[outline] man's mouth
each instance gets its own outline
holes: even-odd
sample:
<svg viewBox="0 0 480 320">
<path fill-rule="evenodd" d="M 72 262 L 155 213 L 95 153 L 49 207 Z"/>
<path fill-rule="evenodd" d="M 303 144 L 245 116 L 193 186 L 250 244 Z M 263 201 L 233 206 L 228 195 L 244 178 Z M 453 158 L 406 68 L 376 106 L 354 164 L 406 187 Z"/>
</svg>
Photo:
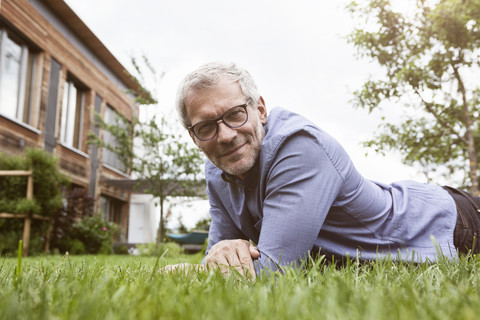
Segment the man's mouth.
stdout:
<svg viewBox="0 0 480 320">
<path fill-rule="evenodd" d="M 229 149 L 221 154 L 221 157 L 224 157 L 229 156 L 235 153 L 242 148 L 245 144 L 246 143 L 239 145 L 238 145 Z"/>
</svg>

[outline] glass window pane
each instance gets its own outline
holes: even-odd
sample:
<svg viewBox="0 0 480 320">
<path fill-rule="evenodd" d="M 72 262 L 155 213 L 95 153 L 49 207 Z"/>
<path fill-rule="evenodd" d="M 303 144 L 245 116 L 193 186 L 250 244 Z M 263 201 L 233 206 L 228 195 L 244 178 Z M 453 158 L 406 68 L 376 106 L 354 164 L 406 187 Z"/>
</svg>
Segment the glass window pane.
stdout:
<svg viewBox="0 0 480 320">
<path fill-rule="evenodd" d="M 62 108 L 61 129 L 61 140 L 64 145 L 80 149 L 81 145 L 81 137 L 82 127 L 83 109 L 84 91 L 78 89 L 74 82 L 68 80 L 65 85 Z"/>
<path fill-rule="evenodd" d="M 73 146 L 74 134 L 74 128 L 76 109 L 76 101 L 77 91 L 75 87 L 71 82 L 69 86 L 69 91 L 67 111 L 66 137 L 66 142 L 69 146 Z"/>
<path fill-rule="evenodd" d="M 66 137 L 67 123 L 67 119 L 68 101 L 69 85 L 68 81 L 65 85 L 63 95 L 62 105 L 61 116 L 61 125 L 60 129 L 61 141 L 62 143 L 66 143 L 65 137 Z"/>
<path fill-rule="evenodd" d="M 102 195 L 101 194 L 99 201 L 99 209 L 100 213 L 102 213 L 104 217 L 104 219 L 108 221 L 109 203 L 108 198 Z"/>
<path fill-rule="evenodd" d="M 20 73 L 21 69 L 21 65 L 22 47 L 7 37 L 4 37 L 2 44 L 2 55 L 1 59 L 2 63 L 0 67 L 0 75 L 1 79 L 0 84 L 0 97 L 1 101 L 0 106 L 0 111 L 5 115 L 12 118 L 16 118 L 16 115 L 18 106 L 19 88 L 21 77 Z"/>
<path fill-rule="evenodd" d="M 125 173 L 126 169 L 124 164 L 121 160 L 118 154 L 106 148 L 103 148 L 102 155 L 102 159 L 104 163 L 109 165 Z M 122 124 L 115 121 L 117 116 L 115 111 L 111 107 L 107 106 L 104 116 L 105 123 L 110 124 L 116 124 L 120 125 Z M 117 147 L 119 144 L 115 137 L 112 133 L 107 130 L 104 130 L 103 135 L 103 140 L 109 144 L 113 147 Z"/>
<path fill-rule="evenodd" d="M 8 117 L 30 124 L 32 107 L 31 103 L 33 95 L 33 86 L 36 55 L 29 51 L 28 47 L 18 39 L 12 36 L 5 30 L 0 29 L 0 113 Z"/>
</svg>

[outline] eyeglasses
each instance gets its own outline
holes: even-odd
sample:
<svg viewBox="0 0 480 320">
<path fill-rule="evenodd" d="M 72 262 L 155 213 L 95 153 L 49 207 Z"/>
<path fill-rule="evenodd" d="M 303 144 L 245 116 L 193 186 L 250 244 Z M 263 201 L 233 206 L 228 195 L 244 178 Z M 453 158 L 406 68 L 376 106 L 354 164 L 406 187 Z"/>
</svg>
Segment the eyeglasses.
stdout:
<svg viewBox="0 0 480 320">
<path fill-rule="evenodd" d="M 188 127 L 188 131 L 192 131 L 196 138 L 202 141 L 207 141 L 213 139 L 217 135 L 218 129 L 218 125 L 221 121 L 230 128 L 235 129 L 240 127 L 244 125 L 248 120 L 247 106 L 253 101 L 250 98 L 245 104 L 236 106 L 229 109 L 221 116 L 219 118 L 212 120 L 208 120 L 202 121 L 194 125 Z"/>
</svg>

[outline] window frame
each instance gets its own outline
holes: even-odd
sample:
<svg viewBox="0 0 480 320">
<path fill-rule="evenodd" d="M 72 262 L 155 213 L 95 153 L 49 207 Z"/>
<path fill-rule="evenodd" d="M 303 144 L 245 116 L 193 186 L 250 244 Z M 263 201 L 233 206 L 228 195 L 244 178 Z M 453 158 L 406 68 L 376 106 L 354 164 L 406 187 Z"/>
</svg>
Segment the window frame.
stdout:
<svg viewBox="0 0 480 320">
<path fill-rule="evenodd" d="M 81 151 L 82 151 L 83 141 L 83 133 L 84 129 L 83 126 L 85 114 L 86 101 L 86 97 L 88 93 L 88 88 L 81 82 L 72 75 L 68 73 L 63 86 L 63 93 L 61 101 L 60 133 L 60 141 L 62 145 Z M 72 99 L 72 92 L 75 92 L 75 97 Z"/>
<path fill-rule="evenodd" d="M 102 164 L 107 167 L 123 175 L 127 175 L 127 169 L 125 165 L 121 160 L 119 155 L 115 152 L 106 148 L 103 148 L 102 153 Z M 105 123 L 109 125 L 114 125 L 119 124 L 117 120 L 120 116 L 118 112 L 112 107 L 108 104 L 106 104 L 103 118 Z M 102 139 L 104 142 L 108 143 L 114 147 L 116 147 L 119 143 L 116 139 L 114 135 L 110 132 L 104 128 Z"/>
<path fill-rule="evenodd" d="M 38 69 L 41 61 L 39 52 L 26 40 L 22 37 L 18 35 L 10 29 L 0 23 L 0 101 L 2 101 L 2 83 L 7 78 L 1 71 L 6 59 L 6 47 L 8 42 L 14 43 L 20 50 L 20 62 L 18 74 L 16 76 L 17 84 L 15 98 L 16 105 L 14 115 L 0 109 L 0 115 L 13 121 L 36 127 L 35 122 L 39 119 L 33 114 L 39 110 L 34 106 L 37 102 L 36 95 L 38 90 L 37 81 L 39 82 L 41 70 Z M 3 108 L 6 109 L 12 107 L 10 106 Z"/>
</svg>

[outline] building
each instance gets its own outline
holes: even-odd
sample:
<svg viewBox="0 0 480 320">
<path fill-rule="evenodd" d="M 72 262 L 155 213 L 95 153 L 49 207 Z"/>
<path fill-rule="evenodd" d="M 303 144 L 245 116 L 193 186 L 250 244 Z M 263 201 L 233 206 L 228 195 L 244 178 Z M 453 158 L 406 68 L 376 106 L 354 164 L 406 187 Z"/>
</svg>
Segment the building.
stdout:
<svg viewBox="0 0 480 320">
<path fill-rule="evenodd" d="M 129 119 L 138 116 L 138 108 L 129 92 L 143 92 L 119 62 L 94 34 L 62 0 L 0 0 L 0 151 L 10 154 L 21 154 L 26 147 L 38 147 L 53 153 L 58 158 L 61 170 L 69 176 L 74 187 L 83 190 L 91 197 L 95 198 L 96 208 L 104 213 L 107 220 L 117 223 L 121 226 L 121 237 L 117 240 L 125 242 L 128 236 L 130 192 L 107 183 L 113 179 L 131 179 L 129 174 L 115 153 L 86 144 L 89 132 L 95 132 L 103 139 L 112 139 L 108 132 L 99 132 L 95 125 L 95 113 L 100 113 L 106 122 L 113 122 L 117 113 Z"/>
</svg>

